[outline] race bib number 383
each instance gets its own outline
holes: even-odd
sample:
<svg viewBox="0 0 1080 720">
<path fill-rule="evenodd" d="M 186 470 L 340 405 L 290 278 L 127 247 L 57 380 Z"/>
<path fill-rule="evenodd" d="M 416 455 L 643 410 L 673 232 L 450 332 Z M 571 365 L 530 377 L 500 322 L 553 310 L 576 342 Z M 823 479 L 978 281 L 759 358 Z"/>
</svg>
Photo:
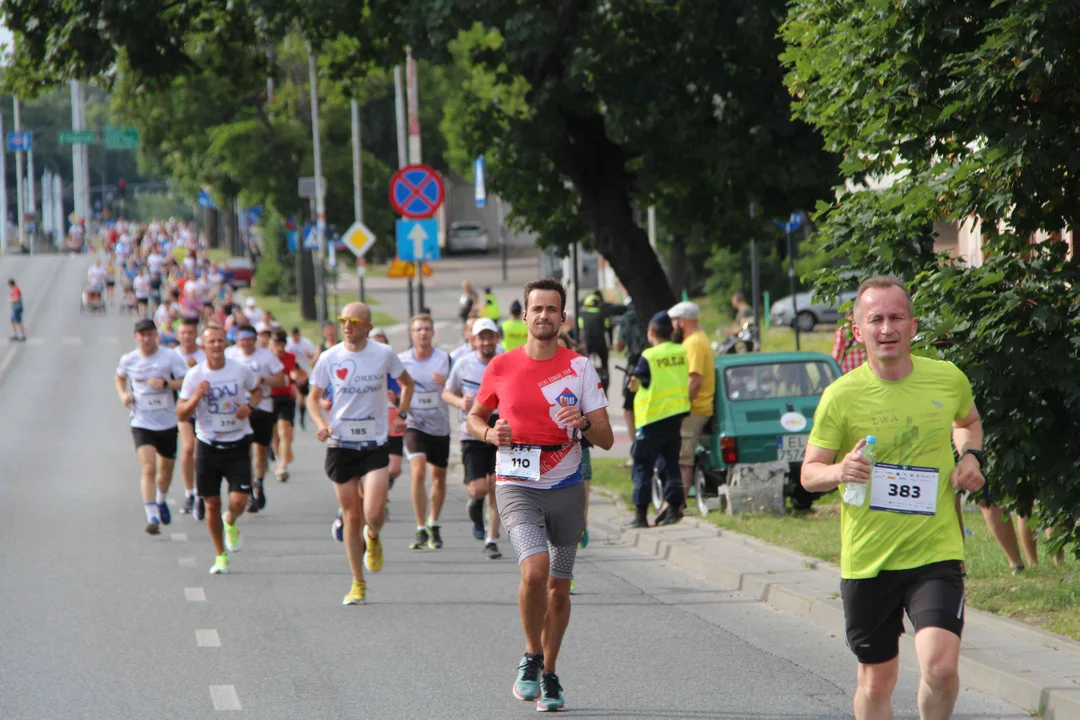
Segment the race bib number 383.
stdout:
<svg viewBox="0 0 1080 720">
<path fill-rule="evenodd" d="M 540 481 L 540 455 L 541 451 L 539 447 L 500 447 L 497 456 L 496 476 L 511 479 L 533 481 Z"/>
<path fill-rule="evenodd" d="M 870 497 L 870 505 L 871 509 L 912 514 L 932 515 L 936 514 L 936 508 L 939 478 L 939 471 L 935 468 L 918 467 L 876 463 L 873 469 Z"/>
</svg>

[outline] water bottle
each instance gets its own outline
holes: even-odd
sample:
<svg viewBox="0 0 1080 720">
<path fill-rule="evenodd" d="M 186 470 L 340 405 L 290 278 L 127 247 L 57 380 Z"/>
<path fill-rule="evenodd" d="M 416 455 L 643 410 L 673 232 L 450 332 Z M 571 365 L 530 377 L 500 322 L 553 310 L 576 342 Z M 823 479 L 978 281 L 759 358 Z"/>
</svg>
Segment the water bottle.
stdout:
<svg viewBox="0 0 1080 720">
<path fill-rule="evenodd" d="M 845 483 L 842 497 L 844 502 L 854 506 L 860 507 L 864 505 L 866 501 L 868 485 L 855 483 Z M 868 459 L 873 467 L 876 459 L 876 436 L 866 436 L 866 443 L 859 453 Z"/>
</svg>

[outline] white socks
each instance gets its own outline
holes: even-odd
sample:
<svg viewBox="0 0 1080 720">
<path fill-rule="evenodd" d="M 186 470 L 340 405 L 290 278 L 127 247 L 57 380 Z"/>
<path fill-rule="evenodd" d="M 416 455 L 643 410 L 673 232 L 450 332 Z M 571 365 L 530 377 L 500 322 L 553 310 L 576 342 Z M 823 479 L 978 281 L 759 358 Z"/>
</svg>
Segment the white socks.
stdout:
<svg viewBox="0 0 1080 720">
<path fill-rule="evenodd" d="M 156 504 L 162 504 L 166 502 L 166 493 L 158 489 L 156 492 Z"/>
<path fill-rule="evenodd" d="M 158 515 L 158 509 L 156 503 L 152 502 L 145 502 L 144 507 L 148 523 L 149 522 L 154 522 L 159 520 Z"/>
</svg>

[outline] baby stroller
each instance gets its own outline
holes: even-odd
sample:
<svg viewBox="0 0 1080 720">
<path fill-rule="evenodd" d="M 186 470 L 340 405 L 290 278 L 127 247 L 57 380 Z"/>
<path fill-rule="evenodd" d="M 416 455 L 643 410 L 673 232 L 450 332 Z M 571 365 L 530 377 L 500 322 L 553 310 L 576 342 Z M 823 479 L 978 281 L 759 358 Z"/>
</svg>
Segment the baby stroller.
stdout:
<svg viewBox="0 0 1080 720">
<path fill-rule="evenodd" d="M 137 307 L 137 305 L 133 287 L 128 285 L 124 287 L 119 309 L 120 313 L 135 314 Z"/>
<path fill-rule="evenodd" d="M 83 290 L 81 302 L 80 313 L 84 313 L 88 311 L 92 314 L 106 314 L 106 304 L 103 296 L 104 292 L 103 288 L 93 287 L 88 286 Z"/>
</svg>

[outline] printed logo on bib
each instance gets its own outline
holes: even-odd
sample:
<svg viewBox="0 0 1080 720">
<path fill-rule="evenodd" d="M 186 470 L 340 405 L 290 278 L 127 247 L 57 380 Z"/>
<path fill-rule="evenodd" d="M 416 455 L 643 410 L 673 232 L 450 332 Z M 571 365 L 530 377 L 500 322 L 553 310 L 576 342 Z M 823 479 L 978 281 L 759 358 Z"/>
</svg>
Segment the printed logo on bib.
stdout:
<svg viewBox="0 0 1080 720">
<path fill-rule="evenodd" d="M 517 480 L 536 481 L 540 480 L 541 468 L 540 458 L 541 452 L 540 447 L 520 446 L 513 447 L 500 447 L 498 451 L 496 473 L 498 477 Z"/>
<path fill-rule="evenodd" d="M 873 470 L 870 497 L 870 509 L 910 514 L 934 515 L 936 511 L 937 497 L 939 481 L 939 472 L 937 468 L 933 468 L 875 463 Z"/>
</svg>

